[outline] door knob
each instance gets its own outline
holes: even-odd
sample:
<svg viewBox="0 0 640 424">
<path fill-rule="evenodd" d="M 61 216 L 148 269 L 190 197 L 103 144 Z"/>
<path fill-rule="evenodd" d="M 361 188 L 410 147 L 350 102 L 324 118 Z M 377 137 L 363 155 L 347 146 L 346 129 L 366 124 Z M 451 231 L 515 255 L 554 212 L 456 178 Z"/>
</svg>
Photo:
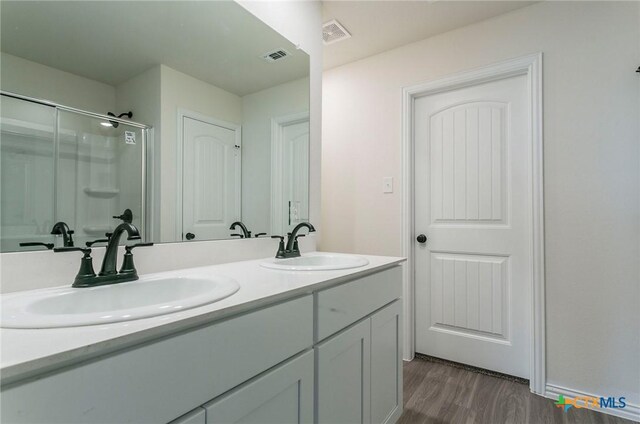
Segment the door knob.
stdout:
<svg viewBox="0 0 640 424">
<path fill-rule="evenodd" d="M 186 232 L 185 238 L 188 240 L 193 240 L 195 238 L 195 234 L 194 234 L 190 232 L 188 232 L 187 234 Z"/>
<path fill-rule="evenodd" d="M 426 235 L 422 234 L 421 234 L 417 236 L 416 240 L 421 244 L 426 243 L 427 239 Z"/>
</svg>

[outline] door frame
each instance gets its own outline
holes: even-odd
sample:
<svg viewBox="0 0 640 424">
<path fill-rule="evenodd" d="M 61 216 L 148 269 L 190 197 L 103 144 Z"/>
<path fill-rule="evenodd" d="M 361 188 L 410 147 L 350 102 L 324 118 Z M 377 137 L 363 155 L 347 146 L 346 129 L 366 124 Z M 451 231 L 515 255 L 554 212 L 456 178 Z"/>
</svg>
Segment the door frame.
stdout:
<svg viewBox="0 0 640 424">
<path fill-rule="evenodd" d="M 413 167 L 414 155 L 414 105 L 417 98 L 521 75 L 527 75 L 530 119 L 529 137 L 532 161 L 530 179 L 532 192 L 530 221 L 531 241 L 530 251 L 532 268 L 531 307 L 531 320 L 530 391 L 544 395 L 546 380 L 545 345 L 545 314 L 544 222 L 543 187 L 543 152 L 542 53 L 539 52 L 418 84 L 403 88 L 402 99 L 403 103 L 402 122 L 402 167 L 403 171 L 402 214 L 402 241 L 403 255 L 408 259 L 403 268 L 403 287 L 405 303 L 404 314 L 404 360 L 411 360 L 415 353 L 415 311 L 414 204 L 414 171 Z"/>
<path fill-rule="evenodd" d="M 183 126 L 183 121 L 185 117 L 202 122 L 235 131 L 235 144 L 239 147 L 240 153 L 236 160 L 236 177 L 242 189 L 241 170 L 241 155 L 242 138 L 241 131 L 242 128 L 240 124 L 225 121 L 215 118 L 193 111 L 182 108 L 177 108 L 176 155 L 176 214 L 175 237 L 177 241 L 183 241 L 183 158 L 184 137 Z M 236 203 L 239 213 L 238 219 L 241 219 L 242 214 L 241 205 L 241 190 L 236 191 Z"/>
<path fill-rule="evenodd" d="M 283 169 L 283 131 L 284 127 L 306 121 L 309 122 L 310 118 L 309 111 L 297 113 L 271 118 L 271 199 L 270 234 L 284 234 L 284 230 L 282 227 L 283 203 L 283 182 L 284 178 Z"/>
</svg>

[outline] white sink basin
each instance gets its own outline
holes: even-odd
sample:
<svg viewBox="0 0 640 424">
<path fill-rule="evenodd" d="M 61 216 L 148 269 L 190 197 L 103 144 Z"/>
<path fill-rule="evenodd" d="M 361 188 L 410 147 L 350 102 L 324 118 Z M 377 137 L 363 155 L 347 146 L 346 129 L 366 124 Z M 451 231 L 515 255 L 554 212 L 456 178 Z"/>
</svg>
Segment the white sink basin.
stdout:
<svg viewBox="0 0 640 424">
<path fill-rule="evenodd" d="M 63 288 L 47 289 L 6 295 L 2 297 L 1 328 L 50 328 L 92 325 L 126 321 L 167 314 L 212 303 L 230 296 L 239 290 L 239 284 L 234 280 L 221 276 L 209 278 L 175 277 L 165 278 L 159 277 L 147 278 L 143 277 L 138 281 L 88 288 Z"/>
<path fill-rule="evenodd" d="M 291 271 L 320 271 L 356 268 L 368 265 L 369 263 L 368 259 L 359 256 L 343 254 L 326 253 L 314 252 L 316 253 L 306 254 L 297 258 L 279 259 L 274 258 L 260 263 L 261 266 L 273 269 Z"/>
</svg>

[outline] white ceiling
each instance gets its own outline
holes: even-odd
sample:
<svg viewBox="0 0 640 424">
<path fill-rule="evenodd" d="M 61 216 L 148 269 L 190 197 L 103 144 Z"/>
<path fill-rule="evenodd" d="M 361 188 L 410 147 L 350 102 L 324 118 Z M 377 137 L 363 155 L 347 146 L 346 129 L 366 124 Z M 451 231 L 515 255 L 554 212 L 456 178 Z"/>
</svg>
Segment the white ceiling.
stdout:
<svg viewBox="0 0 640 424">
<path fill-rule="evenodd" d="M 335 18 L 351 33 L 352 38 L 342 41 L 324 47 L 324 69 L 332 68 L 445 32 L 477 22 L 533 4 L 536 1 L 405 1 L 401 0 L 389 1 L 330 1 L 324 0 L 323 5 L 324 23 Z"/>
<path fill-rule="evenodd" d="M 309 75 L 308 56 L 235 2 L 159 1 L 81 1 L 4 1 L 0 3 L 1 48 L 3 52 L 112 85 L 117 85 L 158 64 L 162 64 L 241 96 Z M 266 52 L 284 47 L 293 56 L 271 64 L 261 59 Z"/>
</svg>

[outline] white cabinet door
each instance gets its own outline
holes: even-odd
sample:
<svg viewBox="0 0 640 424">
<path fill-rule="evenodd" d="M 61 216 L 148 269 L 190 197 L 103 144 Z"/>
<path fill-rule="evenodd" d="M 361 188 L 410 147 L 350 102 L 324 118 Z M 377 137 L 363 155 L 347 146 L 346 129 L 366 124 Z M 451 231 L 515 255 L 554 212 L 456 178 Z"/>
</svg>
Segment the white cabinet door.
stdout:
<svg viewBox="0 0 640 424">
<path fill-rule="evenodd" d="M 206 424 L 206 418 L 205 409 L 199 407 L 194 410 L 178 418 L 170 423 L 168 424 Z"/>
<path fill-rule="evenodd" d="M 219 398 L 204 406 L 206 410 L 206 424 L 226 423 L 268 424 L 313 423 L 314 352 L 310 351 L 244 384 L 230 393 Z"/>
<path fill-rule="evenodd" d="M 329 423 L 352 424 L 370 422 L 370 346 L 371 327 L 368 319 L 316 346 L 317 368 L 317 420 L 318 424 Z"/>
<path fill-rule="evenodd" d="M 401 320 L 402 304 L 400 300 L 396 300 L 395 302 L 376 313 L 371 318 L 371 423 L 395 423 L 402 413 L 402 362 L 400 348 L 401 344 Z"/>
</svg>

